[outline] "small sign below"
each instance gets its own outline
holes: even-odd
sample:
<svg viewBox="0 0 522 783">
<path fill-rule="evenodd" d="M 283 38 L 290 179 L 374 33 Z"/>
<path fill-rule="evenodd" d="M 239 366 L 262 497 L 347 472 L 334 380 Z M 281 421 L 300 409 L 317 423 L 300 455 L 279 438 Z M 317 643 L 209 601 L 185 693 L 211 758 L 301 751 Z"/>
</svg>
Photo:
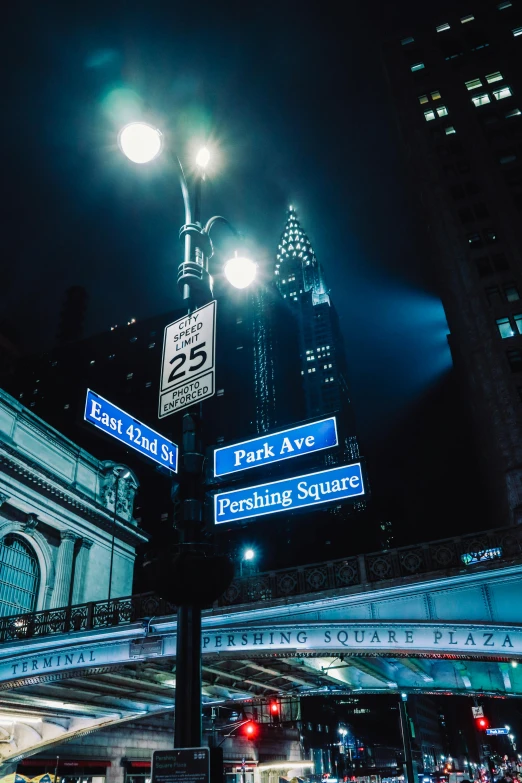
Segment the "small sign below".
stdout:
<svg viewBox="0 0 522 783">
<path fill-rule="evenodd" d="M 175 444 L 88 388 L 84 416 L 84 420 L 88 422 L 125 445 L 130 447 L 162 466 L 173 472 L 177 472 L 178 466 L 178 448 Z"/>
<path fill-rule="evenodd" d="M 335 417 L 331 417 L 319 421 L 311 422 L 288 429 L 246 441 L 215 449 L 214 454 L 214 476 L 221 476 L 280 461 L 317 451 L 333 447 L 338 445 L 336 422 Z"/>
<path fill-rule="evenodd" d="M 208 747 L 178 749 L 153 751 L 152 758 L 151 783 L 209 783 L 210 777 L 210 753 Z"/>
<path fill-rule="evenodd" d="M 353 463 L 330 469 L 241 489 L 214 494 L 215 524 L 229 523 L 284 511 L 288 512 L 305 507 L 357 497 L 365 494 L 361 463 Z"/>
<path fill-rule="evenodd" d="M 502 728 L 490 728 L 486 729 L 486 735 L 491 736 L 508 735 L 510 730 L 504 727 Z"/>
<path fill-rule="evenodd" d="M 215 345 L 216 301 L 214 300 L 208 304 L 179 319 L 165 327 L 161 373 L 158 417 L 163 418 L 199 402 L 213 395 L 215 390 Z"/>
<path fill-rule="evenodd" d="M 479 718 L 484 717 L 483 707 L 481 706 L 473 706 L 471 707 L 472 711 L 472 716 L 475 718 Z"/>
</svg>

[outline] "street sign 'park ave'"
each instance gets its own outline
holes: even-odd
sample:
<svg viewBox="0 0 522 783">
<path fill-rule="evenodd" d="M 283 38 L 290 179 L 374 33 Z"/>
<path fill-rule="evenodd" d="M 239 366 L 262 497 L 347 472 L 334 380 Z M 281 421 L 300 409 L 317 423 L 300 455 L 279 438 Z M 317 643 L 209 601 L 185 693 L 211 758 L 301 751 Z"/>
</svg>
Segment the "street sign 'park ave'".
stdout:
<svg viewBox="0 0 522 783">
<path fill-rule="evenodd" d="M 338 442 L 335 417 L 330 417 L 322 420 L 308 423 L 275 433 L 265 435 L 255 439 L 215 449 L 214 454 L 214 476 L 221 476 L 329 448 L 337 446 Z"/>
<path fill-rule="evenodd" d="M 178 447 L 163 436 L 142 423 L 127 413 L 92 391 L 88 389 L 84 414 L 84 420 L 88 422 L 107 434 L 173 472 L 177 472 L 178 462 Z"/>
<path fill-rule="evenodd" d="M 215 342 L 216 300 L 168 325 L 165 329 L 160 385 L 159 406 L 159 419 L 172 414 L 212 396 L 215 392 Z"/>
</svg>

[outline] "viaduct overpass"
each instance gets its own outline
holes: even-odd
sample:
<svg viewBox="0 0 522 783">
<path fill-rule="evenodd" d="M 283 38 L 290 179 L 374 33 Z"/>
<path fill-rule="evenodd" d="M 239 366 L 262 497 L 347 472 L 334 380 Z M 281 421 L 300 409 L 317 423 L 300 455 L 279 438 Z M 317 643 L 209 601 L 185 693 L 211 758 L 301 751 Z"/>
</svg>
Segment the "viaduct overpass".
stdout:
<svg viewBox="0 0 522 783">
<path fill-rule="evenodd" d="M 217 604 L 204 613 L 202 636 L 203 668 L 203 699 L 208 705 L 260 700 L 268 697 L 401 692 L 445 695 L 458 694 L 504 697 L 522 696 L 522 530 L 509 527 L 456 538 L 236 579 Z M 174 710 L 176 619 L 171 607 L 153 595 L 143 595 L 0 619 L 0 736 L 0 759 L 4 767 L 86 733 Z"/>
</svg>

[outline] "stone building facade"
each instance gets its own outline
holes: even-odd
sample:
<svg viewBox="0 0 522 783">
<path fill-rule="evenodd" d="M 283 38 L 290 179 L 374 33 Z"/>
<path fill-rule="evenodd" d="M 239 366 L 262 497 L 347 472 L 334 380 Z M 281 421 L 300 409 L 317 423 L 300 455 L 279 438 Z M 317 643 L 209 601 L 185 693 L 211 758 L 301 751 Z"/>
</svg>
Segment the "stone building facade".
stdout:
<svg viewBox="0 0 522 783">
<path fill-rule="evenodd" d="M 133 505 L 138 483 L 132 471 L 123 465 L 98 460 L 59 433 L 5 392 L 0 389 L 0 616 L 12 615 L 81 603 L 128 595 L 132 593 L 133 571 L 137 545 L 147 541 L 147 535 L 140 530 L 133 516 Z"/>
</svg>

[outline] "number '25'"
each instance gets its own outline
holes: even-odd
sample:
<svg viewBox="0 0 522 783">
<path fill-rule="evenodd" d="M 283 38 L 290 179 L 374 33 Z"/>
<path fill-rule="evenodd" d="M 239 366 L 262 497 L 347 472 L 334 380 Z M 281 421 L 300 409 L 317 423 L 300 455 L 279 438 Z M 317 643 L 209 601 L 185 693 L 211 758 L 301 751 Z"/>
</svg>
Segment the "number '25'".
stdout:
<svg viewBox="0 0 522 783">
<path fill-rule="evenodd" d="M 191 347 L 189 357 L 190 361 L 198 360 L 198 363 L 189 366 L 188 370 L 191 372 L 196 371 L 202 367 L 207 358 L 207 353 L 203 349 L 205 342 L 202 342 L 200 345 Z M 186 369 L 179 372 L 180 368 L 184 365 L 187 359 L 187 353 L 181 352 L 172 358 L 169 363 L 174 365 L 168 379 L 169 383 L 177 379 L 183 377 L 186 373 Z"/>
</svg>

